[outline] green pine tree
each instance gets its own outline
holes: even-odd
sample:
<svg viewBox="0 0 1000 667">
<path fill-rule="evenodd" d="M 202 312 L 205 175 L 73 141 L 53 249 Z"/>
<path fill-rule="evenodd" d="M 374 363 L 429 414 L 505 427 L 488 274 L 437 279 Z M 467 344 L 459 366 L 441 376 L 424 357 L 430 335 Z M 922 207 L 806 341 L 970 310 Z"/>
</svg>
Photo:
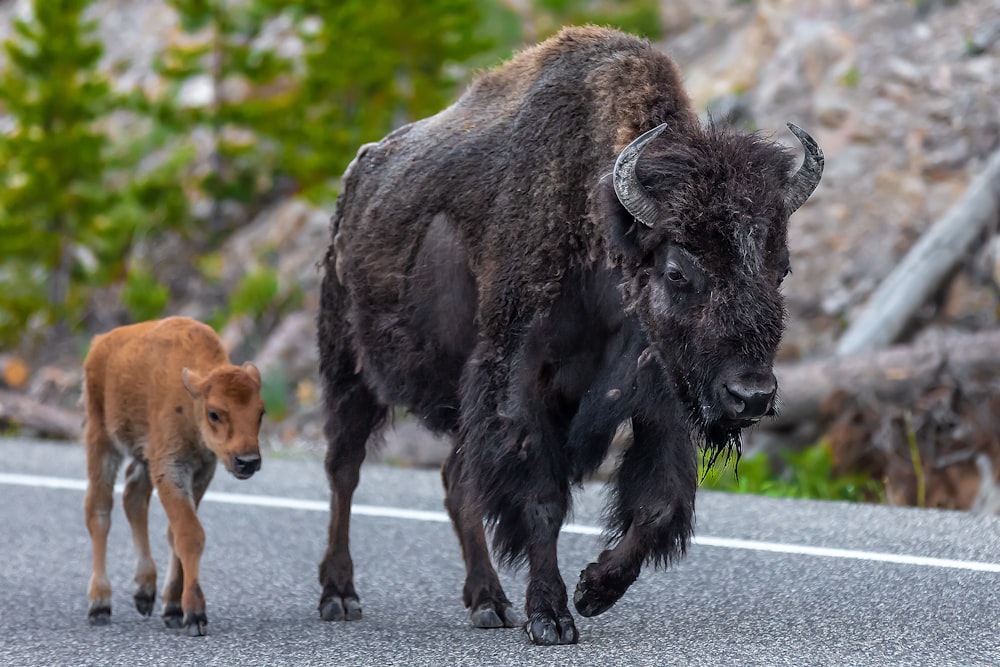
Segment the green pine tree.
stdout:
<svg viewBox="0 0 1000 667">
<path fill-rule="evenodd" d="M 558 31 L 562 26 L 569 25 L 595 24 L 613 26 L 634 34 L 657 40 L 662 36 L 658 0 L 605 0 L 598 2 L 581 2 L 577 0 L 532 0 L 527 7 L 528 17 L 532 25 L 533 39 L 540 40 Z"/>
<path fill-rule="evenodd" d="M 147 315 L 164 308 L 164 288 L 149 276 L 149 268 L 129 266 L 130 249 L 137 237 L 150 237 L 168 227 L 184 225 L 188 218 L 186 200 L 172 164 L 144 170 L 137 169 L 146 152 L 116 145 L 102 129 L 112 112 L 125 107 L 98 68 L 104 48 L 94 35 L 95 23 L 83 19 L 89 0 L 35 0 L 31 18 L 14 22 L 14 36 L 2 45 L 6 59 L 0 77 L 0 109 L 14 125 L 0 140 L 0 280 L 6 288 L 0 293 L 0 346 L 14 346 L 26 340 L 41 340 L 49 329 L 76 329 L 83 323 L 93 290 L 126 279 L 134 267 L 145 289 L 126 291 L 124 307 Z"/>
<path fill-rule="evenodd" d="M 138 107 L 183 139 L 198 131 L 207 131 L 211 137 L 210 167 L 195 185 L 201 196 L 211 203 L 213 228 L 217 236 L 228 231 L 218 220 L 218 206 L 225 201 L 233 201 L 250 206 L 250 213 L 273 191 L 278 149 L 268 135 L 286 112 L 290 96 L 281 93 L 293 84 L 289 76 L 292 64 L 272 51 L 257 44 L 267 24 L 276 17 L 279 10 L 275 3 L 256 0 L 234 3 L 223 0 L 169 0 L 169 4 L 177 11 L 182 27 L 195 38 L 169 47 L 157 60 L 156 69 L 169 85 L 169 93 L 158 100 L 143 100 Z M 208 77 L 212 96 L 206 103 L 182 107 L 176 103 L 177 92 L 195 77 Z M 218 238 L 207 238 L 210 247 Z"/>
<path fill-rule="evenodd" d="M 26 326 L 38 327 L 74 319 L 85 303 L 80 285 L 89 280 L 104 281 L 115 272 L 106 262 L 115 255 L 128 231 L 115 227 L 108 216 L 109 196 L 103 185 L 105 138 L 94 126 L 108 108 L 110 94 L 107 81 L 95 70 L 103 49 L 91 36 L 94 25 L 82 19 L 87 0 L 40 0 L 34 3 L 34 17 L 14 22 L 15 36 L 4 45 L 7 64 L 0 77 L 0 104 L 13 121 L 14 129 L 0 138 L 0 272 L 7 288 L 0 293 L 0 341 L 9 344 L 17 341 Z"/>
<path fill-rule="evenodd" d="M 158 69 L 177 91 L 194 77 L 210 75 L 214 92 L 211 101 L 200 107 L 178 108 L 171 93 L 146 109 L 181 135 L 189 135 L 196 129 L 211 129 L 216 159 L 199 188 L 212 201 L 232 200 L 250 204 L 272 195 L 277 183 L 289 183 L 312 199 L 332 199 L 337 179 L 362 143 L 379 138 L 402 123 L 435 113 L 453 99 L 458 86 L 467 82 L 471 63 L 493 63 L 498 30 L 494 24 L 500 16 L 503 31 L 516 27 L 516 18 L 497 3 L 472 0 L 429 0 L 420 4 L 390 0 L 246 0 L 238 4 L 219 0 L 170 0 L 186 30 L 201 37 L 169 49 L 160 59 Z M 269 24 L 280 17 L 291 21 L 306 51 L 300 59 L 283 58 L 259 44 L 259 37 Z M 225 91 L 236 89 L 245 93 L 230 99 Z"/>
<path fill-rule="evenodd" d="M 289 105 L 269 132 L 281 149 L 279 168 L 310 198 L 328 200 L 335 194 L 336 181 L 361 144 L 378 139 L 400 124 L 433 114 L 453 100 L 459 86 L 469 81 L 469 62 L 493 56 L 497 36 L 485 18 L 494 16 L 495 3 L 475 0 L 429 0 L 425 2 L 401 2 L 397 0 L 340 0 L 336 2 L 306 0 L 286 9 L 294 15 L 305 47 L 304 73 Z M 259 0 L 275 7 L 294 4 L 283 0 Z"/>
</svg>

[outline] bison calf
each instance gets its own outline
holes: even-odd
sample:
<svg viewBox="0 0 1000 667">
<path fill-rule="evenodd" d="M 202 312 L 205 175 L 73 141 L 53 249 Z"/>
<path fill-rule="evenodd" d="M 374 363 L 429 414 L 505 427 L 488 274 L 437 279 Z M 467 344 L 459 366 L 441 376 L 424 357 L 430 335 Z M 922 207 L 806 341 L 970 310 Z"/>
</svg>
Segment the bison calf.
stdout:
<svg viewBox="0 0 1000 667">
<path fill-rule="evenodd" d="M 185 627 L 190 635 L 205 635 L 207 621 L 204 598 L 199 583 L 199 563 L 206 537 L 195 511 L 215 471 L 217 458 L 238 479 L 250 478 L 261 466 L 258 435 L 264 408 L 260 394 L 261 378 L 253 364 L 231 365 L 218 337 L 210 327 L 187 318 L 172 318 L 125 326 L 96 337 L 84 363 L 86 419 L 85 440 L 89 484 L 86 497 L 86 521 L 93 545 L 93 570 L 89 591 L 89 620 L 96 625 L 109 623 L 111 610 L 111 587 L 106 571 L 106 553 L 115 479 L 123 456 L 130 455 L 123 501 L 137 555 L 135 606 L 142 615 L 151 615 L 155 596 L 156 568 L 150 553 L 147 523 L 149 501 L 154 484 L 168 517 L 171 561 L 163 594 L 163 619 L 169 628 Z"/>
</svg>

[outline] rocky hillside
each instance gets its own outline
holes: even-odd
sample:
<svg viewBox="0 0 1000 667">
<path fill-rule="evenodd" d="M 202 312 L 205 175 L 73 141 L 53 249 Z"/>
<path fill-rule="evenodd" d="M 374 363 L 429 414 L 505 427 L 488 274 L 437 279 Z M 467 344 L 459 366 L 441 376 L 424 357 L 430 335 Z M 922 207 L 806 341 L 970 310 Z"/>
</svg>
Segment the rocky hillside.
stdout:
<svg viewBox="0 0 1000 667">
<path fill-rule="evenodd" d="M 1000 2 L 985 0 L 954 2 L 903 2 L 815 0 L 806 3 L 790 1 L 725 4 L 726 9 L 695 23 L 663 44 L 684 66 L 688 87 L 698 104 L 770 132 L 790 120 L 809 129 L 827 154 L 827 168 L 818 191 L 795 217 L 790 232 L 793 274 L 786 284 L 790 314 L 784 358 L 824 355 L 867 297 L 916 239 L 954 203 L 994 149 L 1000 146 Z M 997 286 L 1000 282 L 1000 247 L 995 236 L 983 240 L 981 248 L 921 324 L 978 328 L 997 325 Z"/>
<path fill-rule="evenodd" d="M 787 360 L 825 356 L 876 286 L 913 244 L 961 195 L 990 153 L 1000 146 L 1000 0 L 812 0 L 808 1 L 662 0 L 662 12 L 668 33 L 660 45 L 681 63 L 692 98 L 708 114 L 766 132 L 791 145 L 797 144 L 783 126 L 789 120 L 809 130 L 827 153 L 827 170 L 818 191 L 795 216 L 790 232 L 793 274 L 786 283 L 790 323 L 780 357 Z M 220 284 L 210 287 L 188 286 L 190 299 L 180 312 L 201 317 L 258 262 L 269 262 L 285 284 L 299 285 L 304 296 L 302 309 L 277 322 L 234 322 L 223 333 L 237 360 L 253 359 L 285 389 L 286 418 L 268 425 L 272 449 L 321 449 L 313 324 L 319 276 L 315 267 L 325 248 L 329 211 L 312 209 L 300 201 L 286 199 L 263 211 L 225 244 Z M 108 48 L 106 59 L 121 88 L 158 86 L 149 59 L 164 45 L 184 38 L 170 10 L 159 0 L 101 0 L 94 10 Z M 910 337 L 935 329 L 996 329 L 1000 288 L 1000 238 L 993 227 L 938 299 L 922 311 Z M 79 371 L 65 358 L 33 372 L 29 393 L 72 407 Z M 421 465 L 437 463 L 443 447 L 404 421 L 405 437 L 393 436 L 383 456 Z M 0 39 L 9 28 L 9 17 L 26 10 L 25 0 L 0 2 Z M 277 26 L 270 39 L 291 54 L 296 42 Z M 200 83 L 194 80 L 184 93 L 198 104 Z"/>
</svg>

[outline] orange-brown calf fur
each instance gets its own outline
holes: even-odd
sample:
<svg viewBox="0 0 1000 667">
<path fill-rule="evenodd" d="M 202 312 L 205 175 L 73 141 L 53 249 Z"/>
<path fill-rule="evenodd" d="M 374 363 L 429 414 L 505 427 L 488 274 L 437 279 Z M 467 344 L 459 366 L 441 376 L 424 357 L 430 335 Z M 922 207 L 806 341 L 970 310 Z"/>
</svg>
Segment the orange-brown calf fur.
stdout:
<svg viewBox="0 0 1000 667">
<path fill-rule="evenodd" d="M 89 484 L 86 499 L 86 520 L 93 547 L 93 572 L 89 588 L 91 624 L 106 624 L 111 618 L 111 588 L 105 562 L 115 479 L 123 457 L 129 456 L 123 503 L 132 531 L 137 558 L 135 605 L 140 614 L 151 615 L 155 596 L 156 568 L 151 558 L 147 526 L 148 507 L 152 489 L 156 488 L 168 518 L 171 561 L 163 591 L 163 618 L 168 627 L 186 627 L 190 635 L 204 635 L 207 622 L 204 599 L 199 583 L 199 562 L 204 546 L 204 532 L 195 512 L 214 473 L 217 459 L 236 477 L 246 479 L 260 467 L 258 435 L 264 408 L 260 395 L 260 374 L 252 364 L 231 365 L 218 337 L 211 328 L 190 318 L 174 317 L 121 327 L 95 337 L 84 364 L 85 440 Z"/>
</svg>

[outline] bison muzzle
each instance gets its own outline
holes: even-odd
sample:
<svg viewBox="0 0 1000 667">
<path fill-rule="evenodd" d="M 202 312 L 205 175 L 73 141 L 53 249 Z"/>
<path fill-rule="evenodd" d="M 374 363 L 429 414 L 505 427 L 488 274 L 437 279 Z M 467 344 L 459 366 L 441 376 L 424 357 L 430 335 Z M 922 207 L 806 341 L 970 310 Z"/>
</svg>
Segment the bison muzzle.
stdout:
<svg viewBox="0 0 1000 667">
<path fill-rule="evenodd" d="M 442 470 L 448 508 L 467 568 L 463 597 L 475 627 L 510 627 L 519 623 L 490 559 L 483 521 L 491 528 L 494 553 L 504 565 L 529 565 L 525 628 L 535 644 L 573 643 L 579 639 L 556 557 L 557 536 L 571 504 L 571 487 L 598 469 L 619 426 L 629 421 L 633 439 L 619 459 L 607 510 L 607 548 L 582 573 L 573 599 L 578 612 L 589 617 L 609 609 L 636 579 L 643 564 L 667 565 L 684 555 L 692 534 L 699 446 L 710 458 L 739 451 L 741 429 L 773 413 L 777 388 L 772 368 L 786 318 L 780 286 L 788 271 L 787 220 L 817 187 L 823 169 L 823 154 L 804 130 L 788 125 L 805 149 L 798 169 L 789 150 L 761 136 L 698 121 L 673 62 L 646 42 L 611 29 L 570 28 L 477 78 L 454 105 L 361 148 L 346 172 L 332 221 L 332 241 L 325 259 L 318 328 L 328 444 L 326 463 L 332 494 L 328 549 L 320 567 L 322 619 L 361 618 L 348 543 L 350 506 L 369 436 L 384 424 L 389 406 L 404 406 L 433 430 L 452 435 L 454 447 Z"/>
</svg>

